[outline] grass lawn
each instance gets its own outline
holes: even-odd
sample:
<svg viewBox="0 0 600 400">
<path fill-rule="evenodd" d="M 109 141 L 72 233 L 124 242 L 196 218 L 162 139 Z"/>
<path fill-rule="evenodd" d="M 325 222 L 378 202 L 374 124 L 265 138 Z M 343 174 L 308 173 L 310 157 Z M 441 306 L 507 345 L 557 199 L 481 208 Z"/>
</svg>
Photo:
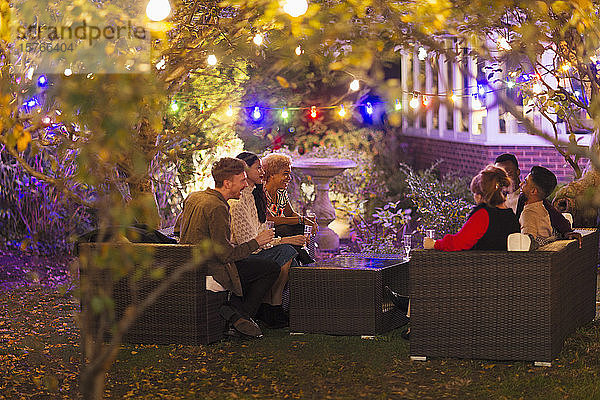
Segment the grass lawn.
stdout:
<svg viewBox="0 0 600 400">
<path fill-rule="evenodd" d="M 562 353 L 550 368 L 536 368 L 530 363 L 502 363 L 460 360 L 433 360 L 425 362 L 411 362 L 408 357 L 408 342 L 401 339 L 399 330 L 368 340 L 352 337 L 317 335 L 290 336 L 288 330 L 267 330 L 263 339 L 243 341 L 235 339 L 204 346 L 159 346 L 137 345 L 124 346 L 107 379 L 106 398 L 157 399 L 296 398 L 321 399 L 331 398 L 408 399 L 474 398 L 513 399 L 600 399 L 600 324 L 590 324 L 569 338 Z M 51 286 L 45 286 L 41 283 L 3 288 L 0 293 L 0 399 L 74 399 L 80 397 L 77 382 L 80 359 L 77 326 L 73 316 L 78 307 L 77 300 Z"/>
</svg>

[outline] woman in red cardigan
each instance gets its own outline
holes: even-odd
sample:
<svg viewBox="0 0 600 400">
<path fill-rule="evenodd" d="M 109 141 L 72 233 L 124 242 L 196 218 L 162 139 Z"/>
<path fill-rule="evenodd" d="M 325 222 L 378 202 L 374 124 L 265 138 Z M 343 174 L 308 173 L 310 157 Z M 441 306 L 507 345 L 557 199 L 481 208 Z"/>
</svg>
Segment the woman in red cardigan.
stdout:
<svg viewBox="0 0 600 400">
<path fill-rule="evenodd" d="M 473 178 L 470 187 L 477 205 L 473 208 L 467 220 L 458 233 L 445 235 L 440 241 L 429 238 L 424 238 L 424 248 L 446 251 L 475 250 L 507 250 L 507 239 L 509 234 L 520 232 L 520 225 L 512 209 L 505 205 L 504 189 L 510 187 L 510 180 L 504 170 L 490 165 Z M 399 295 L 386 286 L 386 290 L 390 295 L 394 304 L 410 318 L 410 305 L 408 297 Z M 410 339 L 410 328 L 401 334 L 403 338 Z"/>
<path fill-rule="evenodd" d="M 457 234 L 447 234 L 442 240 L 434 240 L 430 238 L 424 238 L 424 248 L 446 251 L 475 250 L 507 250 L 507 239 L 510 234 L 520 232 L 520 226 L 517 218 L 512 209 L 506 206 L 504 192 L 510 185 L 510 180 L 506 173 L 503 169 L 489 165 L 472 179 L 470 189 L 477 205 L 470 213 L 468 219 Z"/>
</svg>

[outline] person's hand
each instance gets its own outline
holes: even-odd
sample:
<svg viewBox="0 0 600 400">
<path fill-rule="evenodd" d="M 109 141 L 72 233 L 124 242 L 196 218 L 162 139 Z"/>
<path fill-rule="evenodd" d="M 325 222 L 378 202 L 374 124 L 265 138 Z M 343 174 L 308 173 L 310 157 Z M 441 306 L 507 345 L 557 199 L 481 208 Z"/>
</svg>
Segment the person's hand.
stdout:
<svg viewBox="0 0 600 400">
<path fill-rule="evenodd" d="M 274 236 L 274 230 L 272 229 L 268 229 L 259 233 L 255 239 L 261 247 L 269 243 L 273 240 Z"/>
<path fill-rule="evenodd" d="M 435 241 L 433 238 L 429 238 L 427 237 L 425 238 L 423 243 L 424 249 L 434 249 Z"/>
<path fill-rule="evenodd" d="M 295 236 L 283 237 L 281 243 L 282 244 L 287 244 L 300 246 L 304 246 L 306 243 L 306 238 L 302 235 L 293 235 Z"/>
<path fill-rule="evenodd" d="M 312 236 L 316 235 L 319 229 L 318 225 L 316 221 L 316 217 L 315 215 L 312 219 L 308 217 L 304 217 L 304 221 L 306 225 L 310 225 L 312 227 L 311 232 L 311 236 Z"/>
<path fill-rule="evenodd" d="M 580 233 L 576 232 L 569 232 L 564 234 L 565 239 L 570 240 L 577 240 L 579 245 L 580 250 L 582 247 L 582 236 Z"/>
</svg>

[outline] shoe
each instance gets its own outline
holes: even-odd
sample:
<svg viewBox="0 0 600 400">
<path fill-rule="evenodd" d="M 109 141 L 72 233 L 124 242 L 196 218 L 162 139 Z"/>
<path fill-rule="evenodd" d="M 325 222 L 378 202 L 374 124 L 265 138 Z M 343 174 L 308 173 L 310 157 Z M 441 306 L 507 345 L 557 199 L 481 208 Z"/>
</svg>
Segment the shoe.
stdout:
<svg viewBox="0 0 600 400">
<path fill-rule="evenodd" d="M 399 309 L 406 315 L 408 311 L 409 301 L 409 297 L 407 296 L 403 296 L 395 292 L 390 288 L 387 285 L 384 287 L 386 292 L 390 297 L 394 305 Z"/>
<path fill-rule="evenodd" d="M 256 318 L 260 320 L 267 328 L 272 329 L 278 329 L 283 328 L 289 326 L 289 319 L 283 310 L 282 306 L 274 306 L 266 303 L 262 303 L 257 311 Z"/>
<path fill-rule="evenodd" d="M 263 334 L 259 326 L 251 319 L 239 318 L 232 325 L 235 330 L 240 333 L 246 336 L 250 337 L 259 338 L 263 336 Z"/>
</svg>

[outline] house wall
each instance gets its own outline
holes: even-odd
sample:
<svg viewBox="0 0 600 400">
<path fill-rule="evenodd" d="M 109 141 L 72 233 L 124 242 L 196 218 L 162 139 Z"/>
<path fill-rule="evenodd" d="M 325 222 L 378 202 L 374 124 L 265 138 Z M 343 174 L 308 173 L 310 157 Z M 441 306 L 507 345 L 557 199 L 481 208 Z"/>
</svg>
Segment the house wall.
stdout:
<svg viewBox="0 0 600 400">
<path fill-rule="evenodd" d="M 412 157 L 413 168 L 421 169 L 428 168 L 438 160 L 443 160 L 438 169 L 443 173 L 450 171 L 456 171 L 465 175 L 475 175 L 488 164 L 493 163 L 496 157 L 503 153 L 512 153 L 517 157 L 522 174 L 523 179 L 533 165 L 541 165 L 555 173 L 559 182 L 568 182 L 574 179 L 573 170 L 559 153 L 552 147 L 534 146 L 486 145 L 475 143 L 463 143 L 423 137 L 409 136 L 403 136 L 401 140 L 403 147 Z M 578 164 L 583 168 L 588 160 L 582 159 Z"/>
</svg>

